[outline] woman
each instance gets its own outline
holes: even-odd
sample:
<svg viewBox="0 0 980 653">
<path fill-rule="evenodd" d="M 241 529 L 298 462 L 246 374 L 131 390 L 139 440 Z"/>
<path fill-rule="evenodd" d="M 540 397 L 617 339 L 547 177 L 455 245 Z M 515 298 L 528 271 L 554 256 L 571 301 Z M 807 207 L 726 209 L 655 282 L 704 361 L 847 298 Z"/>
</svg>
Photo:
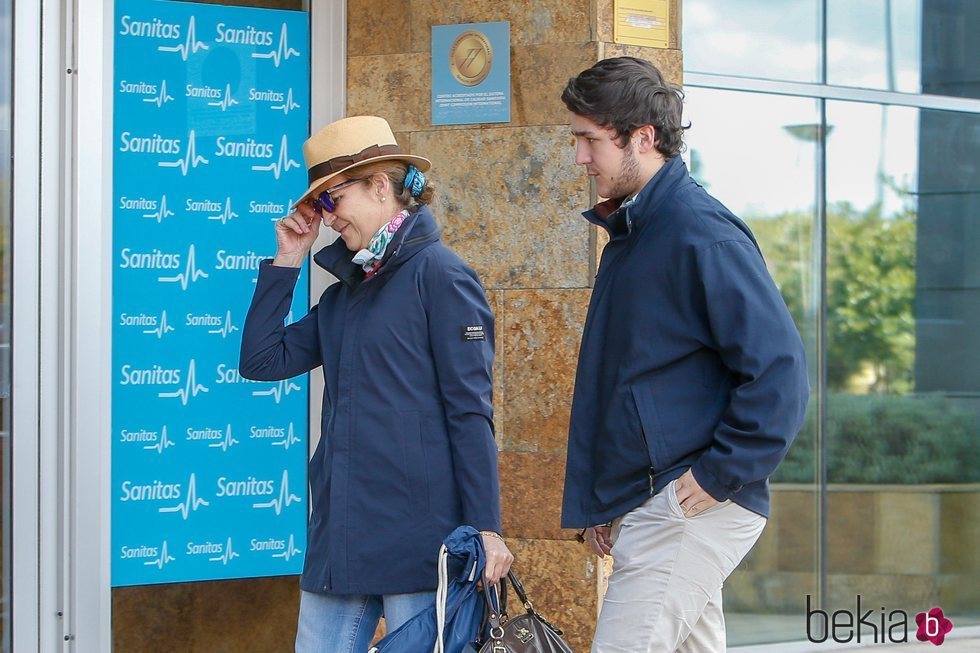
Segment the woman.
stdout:
<svg viewBox="0 0 980 653">
<path fill-rule="evenodd" d="M 439 231 L 427 205 L 434 191 L 424 175 L 430 161 L 401 152 L 385 119 L 355 116 L 330 124 L 303 144 L 310 184 L 291 214 L 276 223 L 278 250 L 274 259 L 263 263 L 243 330 L 240 372 L 248 379 L 278 381 L 323 366 L 324 388 L 320 441 L 308 467 L 312 500 L 296 645 L 297 652 L 365 653 L 383 613 L 390 631 L 430 604 L 437 581 L 436 561 L 440 543 L 455 527 L 465 523 L 481 531 L 487 553 L 487 579 L 494 583 L 507 573 L 513 558 L 500 536 L 499 484 L 492 418 L 493 318 L 476 274 L 440 242 Z M 302 320 L 284 327 L 298 273 L 323 223 L 341 236 L 313 259 L 339 279 Z"/>
</svg>

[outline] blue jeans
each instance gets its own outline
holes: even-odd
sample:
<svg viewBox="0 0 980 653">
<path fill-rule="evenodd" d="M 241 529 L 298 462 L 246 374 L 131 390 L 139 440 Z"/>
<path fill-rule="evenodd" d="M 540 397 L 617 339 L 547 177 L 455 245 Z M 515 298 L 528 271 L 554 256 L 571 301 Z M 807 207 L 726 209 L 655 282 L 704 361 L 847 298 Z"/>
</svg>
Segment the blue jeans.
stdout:
<svg viewBox="0 0 980 653">
<path fill-rule="evenodd" d="M 435 592 L 429 592 L 389 595 L 332 595 L 302 591 L 295 648 L 296 653 L 367 653 L 381 616 L 385 617 L 387 632 L 391 632 L 414 616 L 434 603 Z"/>
</svg>

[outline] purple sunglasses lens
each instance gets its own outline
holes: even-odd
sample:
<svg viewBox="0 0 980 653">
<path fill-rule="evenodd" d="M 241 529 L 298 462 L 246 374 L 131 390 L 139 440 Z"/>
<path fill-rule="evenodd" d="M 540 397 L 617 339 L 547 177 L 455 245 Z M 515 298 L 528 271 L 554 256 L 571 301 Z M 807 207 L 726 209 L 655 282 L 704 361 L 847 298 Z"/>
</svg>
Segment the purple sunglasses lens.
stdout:
<svg viewBox="0 0 980 653">
<path fill-rule="evenodd" d="M 336 209 L 336 205 L 330 196 L 329 191 L 323 191 L 313 199 L 314 208 L 321 211 L 332 212 Z"/>
</svg>

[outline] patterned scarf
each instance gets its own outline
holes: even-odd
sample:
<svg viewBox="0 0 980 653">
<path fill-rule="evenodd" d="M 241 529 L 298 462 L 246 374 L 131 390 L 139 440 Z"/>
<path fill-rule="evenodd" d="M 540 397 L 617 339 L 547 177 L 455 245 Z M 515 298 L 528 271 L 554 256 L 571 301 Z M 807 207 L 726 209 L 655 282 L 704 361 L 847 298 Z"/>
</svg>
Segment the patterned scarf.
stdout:
<svg viewBox="0 0 980 653">
<path fill-rule="evenodd" d="M 361 265 L 367 277 L 371 276 L 379 266 L 394 235 L 409 215 L 409 211 L 405 209 L 398 213 L 377 231 L 371 239 L 367 247 L 357 252 L 352 259 L 353 263 Z"/>
</svg>

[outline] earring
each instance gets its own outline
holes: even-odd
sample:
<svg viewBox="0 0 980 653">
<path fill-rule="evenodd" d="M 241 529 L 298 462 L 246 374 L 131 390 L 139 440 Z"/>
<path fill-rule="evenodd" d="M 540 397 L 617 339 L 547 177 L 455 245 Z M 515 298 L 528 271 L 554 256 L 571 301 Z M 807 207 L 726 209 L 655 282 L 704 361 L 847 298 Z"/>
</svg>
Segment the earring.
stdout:
<svg viewBox="0 0 980 653">
<path fill-rule="evenodd" d="M 387 198 L 383 196 L 381 198 L 381 202 L 385 202 Z"/>
</svg>

